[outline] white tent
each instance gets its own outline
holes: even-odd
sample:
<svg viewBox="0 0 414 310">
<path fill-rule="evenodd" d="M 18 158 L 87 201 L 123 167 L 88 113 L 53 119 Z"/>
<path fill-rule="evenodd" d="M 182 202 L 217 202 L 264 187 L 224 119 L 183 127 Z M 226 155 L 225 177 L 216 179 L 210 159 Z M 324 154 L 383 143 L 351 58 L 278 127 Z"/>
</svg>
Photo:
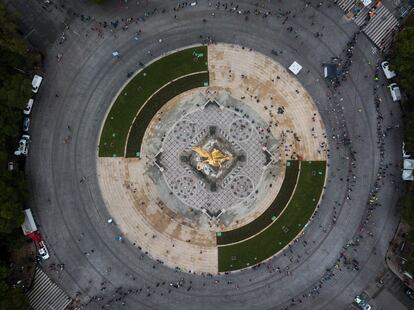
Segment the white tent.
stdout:
<svg viewBox="0 0 414 310">
<path fill-rule="evenodd" d="M 402 179 L 405 181 L 410 181 L 414 180 L 413 171 L 414 170 L 403 170 L 402 175 Z"/>
<path fill-rule="evenodd" d="M 296 75 L 301 71 L 302 67 L 300 64 L 295 61 L 290 65 L 289 69 L 292 73 Z"/>
<path fill-rule="evenodd" d="M 414 169 L 414 159 L 404 159 L 403 168 L 406 169 L 412 169 L 410 170 Z"/>
</svg>

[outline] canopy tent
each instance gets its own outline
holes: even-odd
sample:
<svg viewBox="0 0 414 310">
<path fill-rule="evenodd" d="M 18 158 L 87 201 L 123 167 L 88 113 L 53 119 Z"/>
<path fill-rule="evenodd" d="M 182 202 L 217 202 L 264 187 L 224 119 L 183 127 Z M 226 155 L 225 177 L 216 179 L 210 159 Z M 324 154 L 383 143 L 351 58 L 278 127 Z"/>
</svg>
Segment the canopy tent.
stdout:
<svg viewBox="0 0 414 310">
<path fill-rule="evenodd" d="M 403 170 L 402 175 L 402 179 L 405 181 L 410 181 L 414 180 L 414 177 L 412 172 L 414 171 L 412 170 Z"/>
<path fill-rule="evenodd" d="M 325 64 L 324 67 L 324 77 L 328 79 L 333 79 L 337 78 L 337 65 L 335 64 Z"/>
<path fill-rule="evenodd" d="M 302 67 L 300 64 L 295 61 L 290 65 L 289 69 L 292 73 L 296 75 L 301 71 Z"/>
<path fill-rule="evenodd" d="M 414 159 L 404 159 L 403 168 L 406 169 L 412 169 L 410 170 L 414 169 Z"/>
</svg>

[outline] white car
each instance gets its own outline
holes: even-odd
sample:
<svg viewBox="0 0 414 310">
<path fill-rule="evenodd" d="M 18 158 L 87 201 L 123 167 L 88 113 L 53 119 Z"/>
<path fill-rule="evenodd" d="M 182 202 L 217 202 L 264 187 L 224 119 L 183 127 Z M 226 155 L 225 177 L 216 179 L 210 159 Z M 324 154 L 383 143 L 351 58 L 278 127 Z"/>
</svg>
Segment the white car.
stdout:
<svg viewBox="0 0 414 310">
<path fill-rule="evenodd" d="M 40 241 L 39 243 L 39 247 L 38 252 L 42 258 L 43 259 L 45 260 L 49 258 L 50 256 L 48 252 L 47 248 L 44 242 L 45 241 Z"/>
<path fill-rule="evenodd" d="M 396 73 L 395 72 L 390 70 L 389 67 L 389 62 L 385 61 L 381 63 L 381 66 L 383 70 L 384 74 L 387 79 L 391 79 L 395 77 L 396 75 Z"/>
<path fill-rule="evenodd" d="M 393 83 L 387 86 L 389 87 L 390 93 L 394 102 L 401 100 L 401 92 L 397 84 L 398 83 Z"/>
<path fill-rule="evenodd" d="M 30 136 L 28 135 L 22 135 L 22 138 L 20 139 L 18 149 L 13 153 L 17 156 L 23 155 L 27 155 L 29 146 Z"/>
<path fill-rule="evenodd" d="M 33 93 L 37 93 L 39 89 L 43 79 L 41 76 L 37 75 L 35 75 L 32 81 L 32 91 Z"/>
<path fill-rule="evenodd" d="M 354 300 L 359 307 L 363 310 L 371 310 L 371 305 L 366 301 L 359 296 L 356 296 Z"/>
<path fill-rule="evenodd" d="M 34 99 L 29 99 L 29 100 L 26 106 L 23 111 L 24 114 L 26 115 L 30 115 L 34 101 Z"/>
</svg>

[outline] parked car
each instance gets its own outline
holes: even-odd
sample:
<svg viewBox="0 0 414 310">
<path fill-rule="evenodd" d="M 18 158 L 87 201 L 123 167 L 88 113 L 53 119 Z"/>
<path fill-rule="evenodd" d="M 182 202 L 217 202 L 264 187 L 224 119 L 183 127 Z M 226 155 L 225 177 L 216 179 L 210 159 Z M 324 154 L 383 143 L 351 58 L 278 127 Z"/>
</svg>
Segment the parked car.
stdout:
<svg viewBox="0 0 414 310">
<path fill-rule="evenodd" d="M 354 298 L 355 303 L 361 308 L 359 309 L 366 310 L 371 310 L 372 307 L 371 306 L 363 297 L 359 295 Z"/>
<path fill-rule="evenodd" d="M 23 130 L 24 132 L 28 132 L 30 128 L 30 118 L 26 117 L 24 117 L 23 122 Z"/>
<path fill-rule="evenodd" d="M 26 106 L 23 111 L 24 114 L 26 115 L 30 115 L 34 101 L 35 100 L 31 98 L 31 100 L 30 98 Z"/>
<path fill-rule="evenodd" d="M 35 75 L 32 81 L 32 91 L 33 93 L 37 93 L 39 89 L 43 79 L 41 76 L 37 75 Z"/>
<path fill-rule="evenodd" d="M 412 289 L 408 288 L 405 290 L 405 294 L 411 299 L 414 299 L 414 293 Z"/>
<path fill-rule="evenodd" d="M 396 73 L 395 72 L 390 70 L 389 67 L 389 62 L 387 61 L 385 61 L 381 63 L 381 66 L 383 70 L 384 74 L 387 79 L 391 79 L 395 77 L 396 75 Z"/>
<path fill-rule="evenodd" d="M 390 91 L 391 96 L 394 102 L 401 100 L 401 93 L 399 88 L 397 84 L 398 83 L 393 83 L 389 85 L 388 86 L 388 87 Z"/>
<path fill-rule="evenodd" d="M 22 138 L 20 139 L 18 149 L 13 153 L 17 156 L 23 155 L 27 155 L 29 146 L 30 136 L 28 135 L 22 135 Z"/>
<path fill-rule="evenodd" d="M 45 241 L 40 241 L 39 244 L 38 252 L 42 258 L 43 259 L 45 260 L 49 258 L 50 256 L 47 248 L 44 242 Z"/>
</svg>

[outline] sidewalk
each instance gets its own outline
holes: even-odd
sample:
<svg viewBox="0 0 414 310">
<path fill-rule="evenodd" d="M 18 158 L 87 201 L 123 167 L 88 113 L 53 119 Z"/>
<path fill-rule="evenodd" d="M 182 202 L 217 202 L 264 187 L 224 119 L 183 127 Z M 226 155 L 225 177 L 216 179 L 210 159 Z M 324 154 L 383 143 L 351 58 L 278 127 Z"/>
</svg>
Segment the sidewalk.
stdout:
<svg viewBox="0 0 414 310">
<path fill-rule="evenodd" d="M 408 231 L 410 227 L 406 224 L 401 222 L 398 227 L 394 238 L 391 242 L 388 250 L 386 256 L 386 264 L 395 275 L 406 285 L 410 288 L 414 290 L 414 280 L 408 277 L 402 273 L 403 271 L 401 268 L 402 264 L 404 261 L 405 257 L 409 257 L 414 248 L 408 244 L 405 240 L 404 236 Z M 405 241 L 405 245 L 402 250 L 402 245 Z"/>
</svg>

